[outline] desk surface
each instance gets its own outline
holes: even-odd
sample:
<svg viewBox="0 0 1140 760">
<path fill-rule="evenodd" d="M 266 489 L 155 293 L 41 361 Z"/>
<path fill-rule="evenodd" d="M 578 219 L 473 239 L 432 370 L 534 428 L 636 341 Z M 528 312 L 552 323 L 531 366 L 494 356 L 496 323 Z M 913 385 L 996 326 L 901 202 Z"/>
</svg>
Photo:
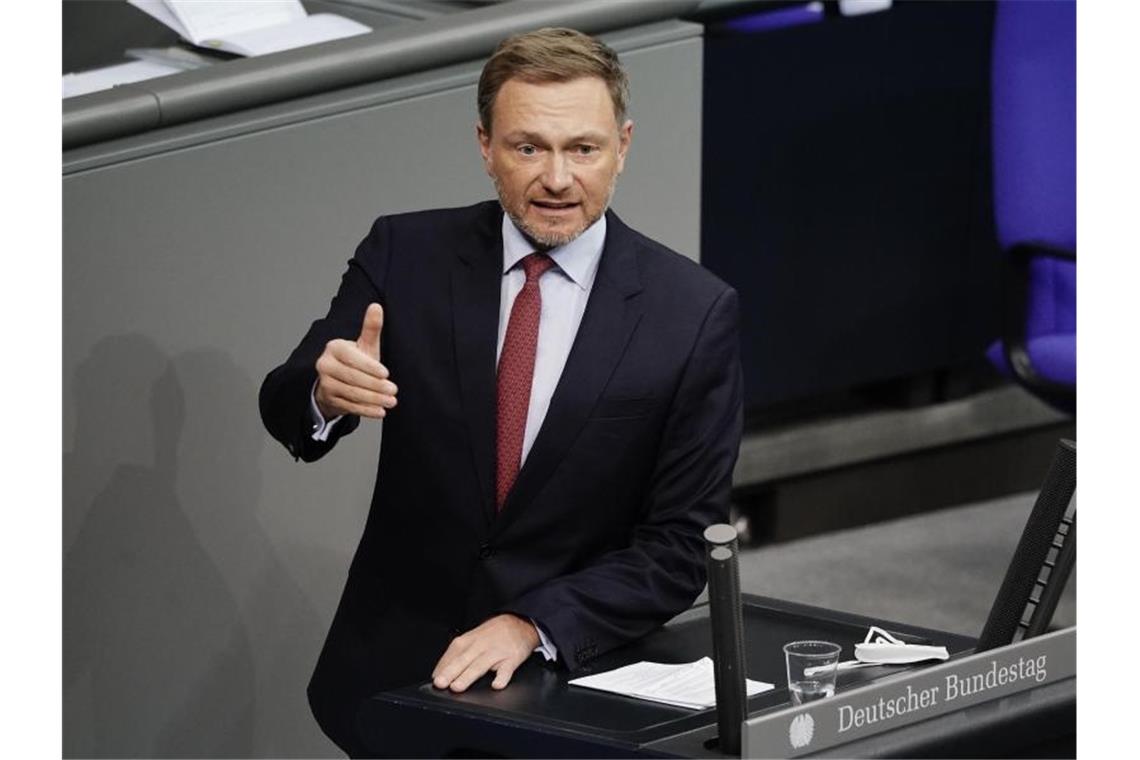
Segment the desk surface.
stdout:
<svg viewBox="0 0 1140 760">
<path fill-rule="evenodd" d="M 462 695 L 438 690 L 428 684 L 403 688 L 376 695 L 363 706 L 359 719 L 362 734 L 371 745 L 385 753 L 412 756 L 444 756 L 452 752 L 476 750 L 511 756 L 629 756 L 670 754 L 659 744 L 666 739 L 716 725 L 715 711 L 679 708 L 568 685 L 569 676 L 563 669 L 547 667 L 534 658 L 518 670 L 507 690 L 493 691 L 485 677 Z M 877 624 L 911 643 L 929 642 L 946 646 L 952 655 L 970 650 L 976 641 L 969 637 L 744 594 L 744 611 L 747 677 L 776 684 L 776 689 L 748 699 L 749 714 L 789 703 L 782 644 L 795 639 L 816 638 L 834 641 L 843 646 L 842 659 L 852 659 L 854 644 L 862 641 L 870 624 Z M 642 660 L 672 663 L 692 661 L 713 654 L 707 606 L 701 604 L 649 636 L 605 655 L 575 676 L 604 671 Z M 840 690 L 898 672 L 898 666 L 879 666 L 842 673 L 837 686 Z M 704 754 L 716 756 L 715 748 Z"/>
</svg>

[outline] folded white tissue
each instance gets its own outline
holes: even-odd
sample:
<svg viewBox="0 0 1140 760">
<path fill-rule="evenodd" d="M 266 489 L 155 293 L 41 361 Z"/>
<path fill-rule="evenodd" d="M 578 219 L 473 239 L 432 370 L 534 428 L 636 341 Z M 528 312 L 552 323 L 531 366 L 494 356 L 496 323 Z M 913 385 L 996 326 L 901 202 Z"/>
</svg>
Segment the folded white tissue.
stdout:
<svg viewBox="0 0 1140 760">
<path fill-rule="evenodd" d="M 873 625 L 869 630 L 863 642 L 855 645 L 855 659 L 841 662 L 836 665 L 837 670 L 845 670 L 876 665 L 899 664 L 908 664 L 933 660 L 949 660 L 949 653 L 944 646 L 909 644 L 898 639 L 883 629 Z M 828 670 L 829 665 L 805 669 L 805 675 L 812 675 Z"/>
<path fill-rule="evenodd" d="M 855 656 L 857 661 L 868 664 L 903 664 L 933 660 L 945 660 L 949 658 L 949 654 L 945 646 L 936 646 L 900 643 L 896 644 L 863 643 L 855 645 Z"/>
</svg>

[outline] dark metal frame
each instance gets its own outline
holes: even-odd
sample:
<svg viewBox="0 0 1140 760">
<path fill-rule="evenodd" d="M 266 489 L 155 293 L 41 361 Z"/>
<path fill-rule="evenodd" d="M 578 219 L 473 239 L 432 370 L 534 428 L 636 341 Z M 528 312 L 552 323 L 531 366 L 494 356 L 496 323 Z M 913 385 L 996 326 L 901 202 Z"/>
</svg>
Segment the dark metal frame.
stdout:
<svg viewBox="0 0 1140 760">
<path fill-rule="evenodd" d="M 1058 443 L 1053 459 L 978 641 L 976 651 L 984 651 L 1037 635 L 1047 630 L 1064 587 L 1076 563 L 1076 510 L 1070 506 L 1076 487 L 1076 442 L 1062 439 Z"/>
</svg>

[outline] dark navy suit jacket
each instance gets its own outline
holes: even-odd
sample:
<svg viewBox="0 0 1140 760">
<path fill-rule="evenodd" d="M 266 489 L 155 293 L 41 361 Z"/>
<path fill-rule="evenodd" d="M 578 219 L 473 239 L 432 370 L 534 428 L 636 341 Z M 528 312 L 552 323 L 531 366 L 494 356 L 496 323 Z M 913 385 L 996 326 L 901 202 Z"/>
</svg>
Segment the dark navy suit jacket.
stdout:
<svg viewBox="0 0 1140 760">
<path fill-rule="evenodd" d="M 611 210 L 599 269 L 577 334 L 541 429 L 500 514 L 495 511 L 496 351 L 502 259 L 501 208 L 497 202 L 379 218 L 352 258 L 327 315 L 316 321 L 285 363 L 266 376 L 259 397 L 267 430 L 298 459 L 316 461 L 359 425 L 359 417 L 340 420 L 327 442 L 312 441 L 309 407 L 317 359 L 328 340 L 357 337 L 367 305 L 375 300 L 385 307 L 380 357 L 399 387 L 399 404 L 385 419 L 370 513 L 336 615 L 309 688 L 310 703 L 325 732 L 352 753 L 353 714 L 361 699 L 386 688 L 425 681 L 452 637 L 500 611 L 534 619 L 552 639 L 565 666 L 576 670 L 601 654 L 647 633 L 690 605 L 705 583 L 701 530 L 727 518 L 731 478 L 742 432 L 742 391 L 736 292 L 700 266 L 625 226 Z"/>
</svg>

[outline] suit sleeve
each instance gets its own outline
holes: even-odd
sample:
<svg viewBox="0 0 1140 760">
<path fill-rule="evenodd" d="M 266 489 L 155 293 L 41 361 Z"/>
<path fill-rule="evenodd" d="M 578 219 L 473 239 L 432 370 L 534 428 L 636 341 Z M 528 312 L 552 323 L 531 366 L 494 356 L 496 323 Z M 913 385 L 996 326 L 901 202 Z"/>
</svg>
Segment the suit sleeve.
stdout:
<svg viewBox="0 0 1140 760">
<path fill-rule="evenodd" d="M 338 338 L 351 340 L 358 337 L 367 306 L 374 302 L 385 305 L 383 286 L 389 259 L 389 233 L 387 221 L 381 217 L 373 225 L 367 237 L 360 243 L 343 276 L 338 290 L 325 317 L 312 323 L 307 333 L 285 362 L 271 371 L 262 383 L 259 395 L 259 408 L 265 428 L 296 458 L 312 463 L 330 450 L 340 438 L 352 432 L 360 424 L 359 416 L 346 415 L 332 429 L 325 441 L 313 440 L 313 422 L 310 410 L 311 391 L 317 379 L 316 362 L 328 342 Z"/>
<path fill-rule="evenodd" d="M 727 521 L 732 477 L 742 433 L 742 372 L 739 353 L 739 312 L 736 292 L 728 287 L 711 306 L 689 357 L 670 408 L 646 496 L 629 546 L 603 555 L 584 569 L 534 588 L 503 610 L 535 620 L 549 633 L 570 670 L 580 668 L 600 654 L 646 634 L 690 606 L 706 584 L 702 531 L 710 524 Z"/>
</svg>

